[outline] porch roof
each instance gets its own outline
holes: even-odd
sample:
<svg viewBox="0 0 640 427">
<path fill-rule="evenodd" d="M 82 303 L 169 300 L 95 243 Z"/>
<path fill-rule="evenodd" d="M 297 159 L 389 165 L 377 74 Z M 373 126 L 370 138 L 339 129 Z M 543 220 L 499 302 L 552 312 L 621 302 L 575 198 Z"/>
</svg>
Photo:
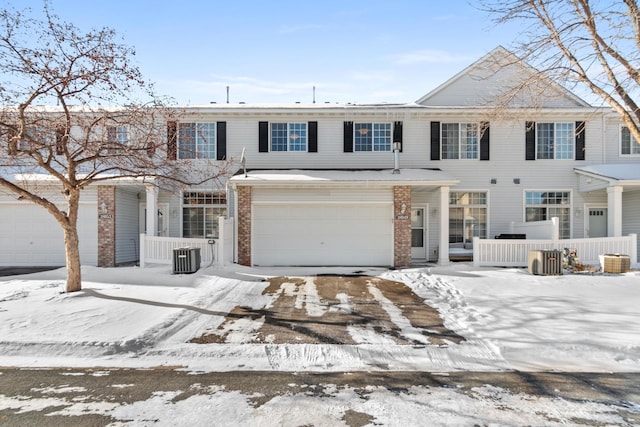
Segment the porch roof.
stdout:
<svg viewBox="0 0 640 427">
<path fill-rule="evenodd" d="M 279 170 L 273 169 L 271 170 L 248 170 L 246 174 L 241 170 L 229 180 L 232 185 L 247 185 L 252 186 L 269 185 L 345 185 L 358 184 L 424 186 L 435 187 L 456 185 L 460 181 L 437 169 L 401 169 L 395 173 L 393 169 L 360 169 L 356 170 L 334 169 L 320 169 L 316 170 L 310 169 L 293 169 Z"/>
<path fill-rule="evenodd" d="M 628 163 L 626 164 L 604 164 L 592 165 L 576 168 L 573 169 L 577 173 L 584 176 L 601 180 L 606 182 L 610 185 L 635 186 L 640 186 L 640 163 Z"/>
</svg>

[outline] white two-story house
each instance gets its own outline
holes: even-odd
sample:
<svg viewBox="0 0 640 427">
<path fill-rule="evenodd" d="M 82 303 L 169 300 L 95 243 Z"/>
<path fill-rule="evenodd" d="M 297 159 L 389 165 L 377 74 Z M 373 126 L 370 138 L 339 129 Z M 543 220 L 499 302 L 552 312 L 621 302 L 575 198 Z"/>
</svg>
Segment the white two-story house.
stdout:
<svg viewBox="0 0 640 427">
<path fill-rule="evenodd" d="M 216 104 L 189 108 L 188 120 L 167 123 L 167 141 L 171 157 L 197 165 L 200 157 L 223 162 L 233 158 L 236 173 L 178 194 L 132 183 L 116 183 L 97 186 L 84 192 L 81 213 L 81 247 L 83 264 L 109 266 L 137 260 L 139 233 L 190 238 L 217 238 L 219 216 L 233 218 L 233 261 L 243 265 L 270 266 L 404 266 L 425 262 L 449 263 L 450 254 L 461 248 L 471 248 L 473 237 L 490 239 L 509 230 L 510 223 L 559 218 L 560 238 L 619 236 L 640 232 L 640 147 L 610 108 L 595 108 L 565 89 L 549 83 L 540 96 L 529 94 L 511 98 L 508 106 L 498 107 L 508 88 L 535 71 L 499 47 L 414 103 L 369 105 L 306 104 L 278 105 Z M 32 228 L 28 223 L 50 221 L 41 209 L 1 194 L 1 235 L 28 242 L 24 247 L 0 250 L 0 265 L 55 265 L 63 263 L 62 243 L 56 246 L 56 225 Z M 38 250 L 41 241 L 46 241 L 47 250 Z"/>
</svg>

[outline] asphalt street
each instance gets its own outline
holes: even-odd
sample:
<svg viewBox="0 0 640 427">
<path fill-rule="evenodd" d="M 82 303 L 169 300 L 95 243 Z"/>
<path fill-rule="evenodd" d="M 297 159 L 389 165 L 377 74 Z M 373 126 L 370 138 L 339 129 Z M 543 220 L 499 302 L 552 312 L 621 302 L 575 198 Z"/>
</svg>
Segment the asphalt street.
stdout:
<svg viewBox="0 0 640 427">
<path fill-rule="evenodd" d="M 260 372 L 193 373 L 171 368 L 149 369 L 108 369 L 104 368 L 86 369 L 30 369 L 0 368 L 0 397 L 18 397 L 24 400 L 51 397 L 51 391 L 55 389 L 55 396 L 69 402 L 110 402 L 124 405 L 148 399 L 157 391 L 183 391 L 180 400 L 224 386 L 224 391 L 237 391 L 247 395 L 254 395 L 253 404 L 259 406 L 279 396 L 295 393 L 313 393 L 319 400 L 328 395 L 337 388 L 350 387 L 365 398 L 370 386 L 383 387 L 396 394 L 409 394 L 410 387 L 441 388 L 454 388 L 461 393 L 470 392 L 472 388 L 489 384 L 516 393 L 544 397 L 556 397 L 573 402 L 596 402 L 613 407 L 629 425 L 640 425 L 640 414 L 635 407 L 625 408 L 625 402 L 640 402 L 640 373 L 622 374 L 493 372 L 455 372 L 449 373 L 403 372 L 300 373 Z M 51 406 L 36 410 L 22 411 L 15 409 L 0 409 L 0 426 L 104 426 L 114 422 L 109 416 L 94 414 L 63 416 L 50 414 L 60 410 L 61 406 Z M 369 414 L 352 411 L 345 415 L 344 422 L 350 426 L 376 425 Z M 211 418 L 213 426 L 216 414 L 212 411 Z M 586 422 L 579 425 L 599 425 Z M 149 420 L 150 426 L 158 420 Z"/>
</svg>

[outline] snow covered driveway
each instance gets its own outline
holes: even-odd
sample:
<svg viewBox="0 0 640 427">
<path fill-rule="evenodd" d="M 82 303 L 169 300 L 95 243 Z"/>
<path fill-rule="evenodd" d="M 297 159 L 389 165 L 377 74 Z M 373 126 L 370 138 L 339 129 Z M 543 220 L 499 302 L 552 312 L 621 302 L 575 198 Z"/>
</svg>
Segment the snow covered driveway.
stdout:
<svg viewBox="0 0 640 427">
<path fill-rule="evenodd" d="M 83 268 L 85 291 L 72 294 L 63 293 L 64 269 L 0 279 L 0 366 L 93 366 L 134 367 L 177 366 L 200 371 L 361 371 L 380 370 L 446 372 L 459 370 L 496 371 L 512 369 L 530 371 L 640 372 L 640 274 L 637 270 L 621 275 L 594 275 L 534 276 L 521 269 L 476 269 L 468 264 L 398 270 L 371 269 L 356 277 L 353 269 L 261 269 L 231 266 L 226 269 L 203 269 L 192 275 L 172 275 L 169 267 Z"/>
</svg>

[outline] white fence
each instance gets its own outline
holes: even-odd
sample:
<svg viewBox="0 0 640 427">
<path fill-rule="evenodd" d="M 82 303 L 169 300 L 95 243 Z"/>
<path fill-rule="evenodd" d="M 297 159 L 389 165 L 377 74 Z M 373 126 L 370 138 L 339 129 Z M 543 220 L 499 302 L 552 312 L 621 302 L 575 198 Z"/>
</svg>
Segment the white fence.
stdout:
<svg viewBox="0 0 640 427">
<path fill-rule="evenodd" d="M 510 233 L 517 234 L 525 234 L 527 239 L 559 239 L 559 218 L 555 217 L 549 220 L 519 223 L 512 222 L 510 225 Z"/>
<path fill-rule="evenodd" d="M 168 237 L 140 235 L 140 267 L 144 268 L 146 263 L 165 264 L 172 264 L 173 260 L 173 250 L 177 248 L 200 248 L 201 262 L 201 266 L 205 267 L 210 265 L 223 266 L 232 262 L 233 256 L 233 219 L 228 219 L 220 218 L 218 239 L 204 239 L 190 238 Z"/>
<path fill-rule="evenodd" d="M 566 248 L 575 249 L 577 257 L 585 264 L 599 265 L 599 256 L 606 254 L 620 254 L 629 255 L 632 264 L 637 264 L 637 234 L 631 234 L 627 236 L 619 237 L 550 240 L 528 240 L 486 239 L 474 238 L 473 245 L 473 266 L 525 267 L 528 263 L 528 254 L 530 250 L 562 250 Z"/>
</svg>

